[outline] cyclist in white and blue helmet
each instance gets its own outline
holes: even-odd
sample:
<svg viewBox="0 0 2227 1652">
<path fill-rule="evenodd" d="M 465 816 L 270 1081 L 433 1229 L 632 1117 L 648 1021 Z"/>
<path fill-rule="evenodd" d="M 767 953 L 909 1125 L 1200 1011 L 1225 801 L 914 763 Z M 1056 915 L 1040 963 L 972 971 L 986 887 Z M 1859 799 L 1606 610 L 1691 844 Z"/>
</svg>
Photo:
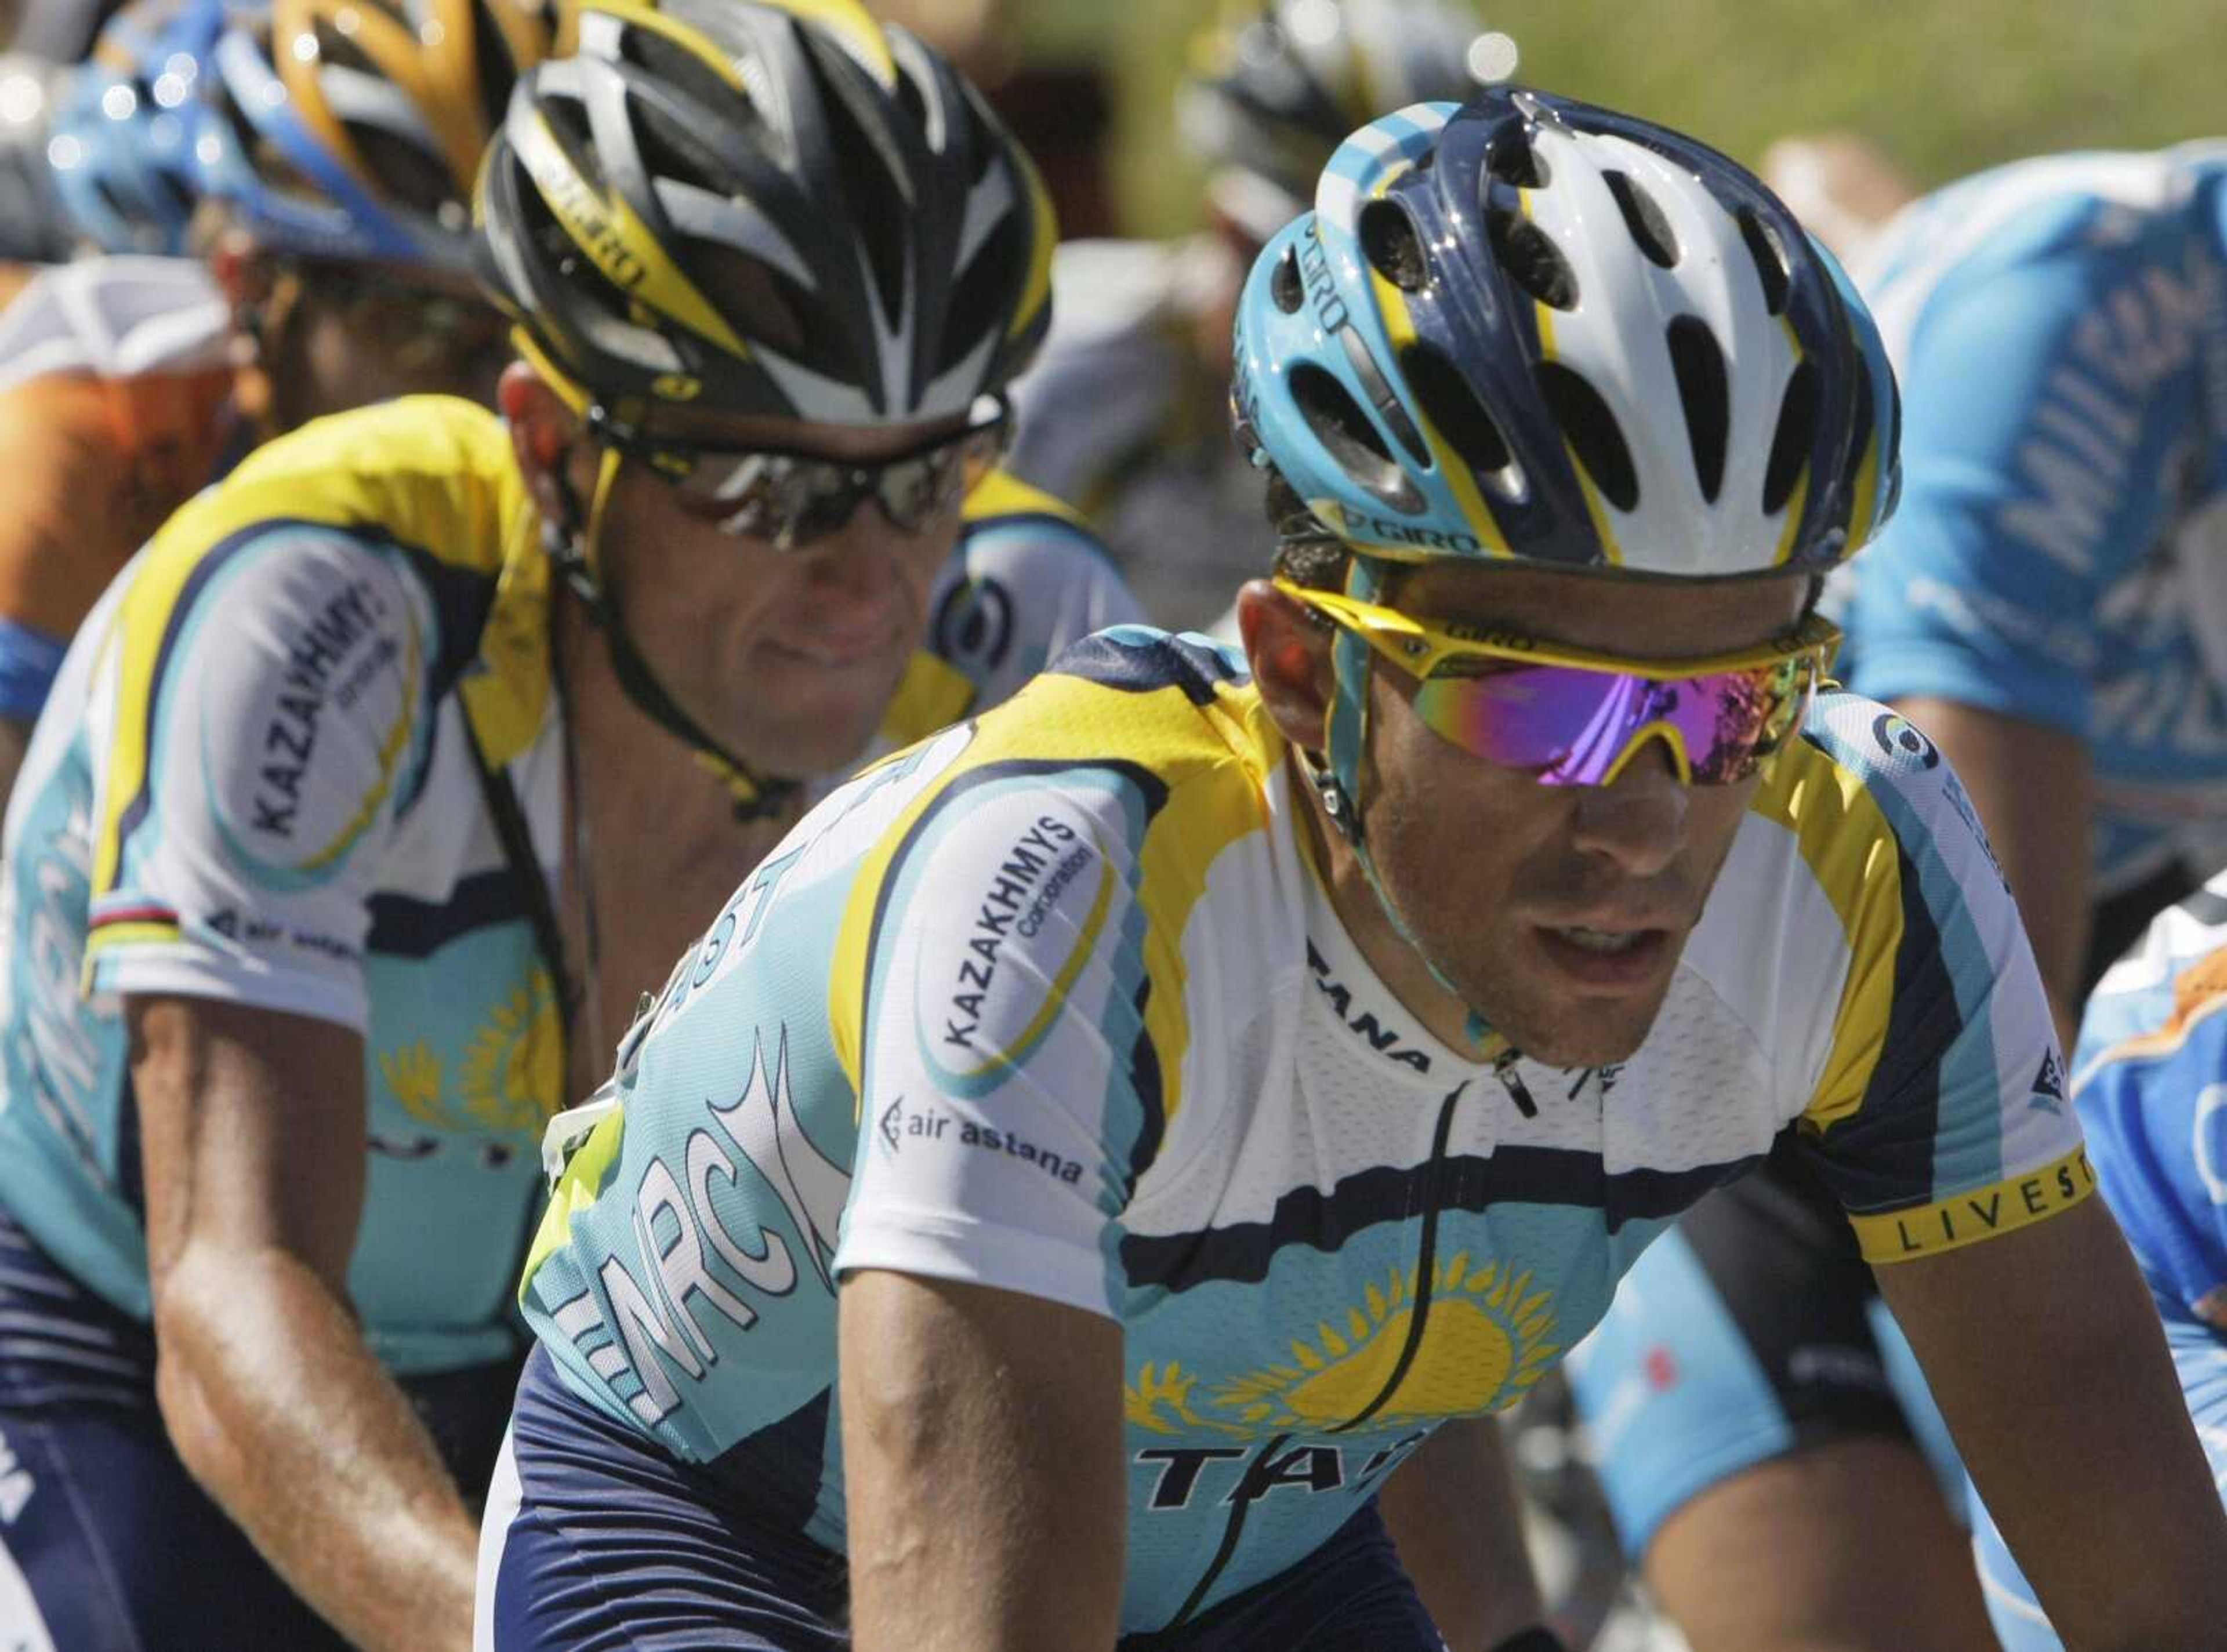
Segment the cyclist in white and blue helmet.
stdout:
<svg viewBox="0 0 2227 1652">
<path fill-rule="evenodd" d="M 1586 1332 L 1649 1240 L 1796 1121 L 1919 1337 L 1991 1496 L 2026 1511 L 2020 1555 L 2097 1643 L 2195 1644 L 2227 1607 L 2227 1525 L 2177 1414 L 2166 1354 L 2064 1114 L 2028 1106 L 2051 1020 L 2015 913 L 1947 774 L 1886 710 L 1821 685 L 1834 632 L 1809 611 L 1819 578 L 1873 532 L 1895 499 L 1897 399 L 1869 314 L 1775 197 L 1720 154 L 1656 125 L 1541 94 L 1492 89 L 1464 105 L 1416 105 L 1355 132 L 1246 283 L 1235 341 L 1235 414 L 1284 537 L 1278 576 L 1240 594 L 1242 651 L 1120 627 L 1074 647 L 1012 701 L 890 758 L 826 800 L 734 896 L 622 1042 L 616 1075 L 547 1141 L 556 1183 L 520 1297 L 536 1334 L 485 1527 L 479 1638 L 501 1652 L 600 1647 L 648 1623 L 677 1642 L 770 1649 L 1545 1648 L 1488 1426 Z M 2141 1455 L 2155 1468 L 2102 1511 L 2080 1489 L 2104 1464 Z M 2085 1405 L 2106 1379 L 2134 1403 Z"/>
</svg>

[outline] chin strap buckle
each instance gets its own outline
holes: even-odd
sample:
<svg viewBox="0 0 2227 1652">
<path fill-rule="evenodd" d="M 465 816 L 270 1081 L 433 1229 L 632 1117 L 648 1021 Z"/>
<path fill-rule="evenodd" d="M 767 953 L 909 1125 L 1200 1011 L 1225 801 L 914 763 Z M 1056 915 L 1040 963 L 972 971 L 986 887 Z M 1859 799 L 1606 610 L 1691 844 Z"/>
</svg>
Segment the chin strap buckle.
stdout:
<svg viewBox="0 0 2227 1652">
<path fill-rule="evenodd" d="M 1324 811 L 1343 837 L 1350 842 L 1358 841 L 1359 824 L 1350 794 L 1330 766 L 1311 752 L 1299 752 L 1299 765 L 1316 791 Z"/>
</svg>

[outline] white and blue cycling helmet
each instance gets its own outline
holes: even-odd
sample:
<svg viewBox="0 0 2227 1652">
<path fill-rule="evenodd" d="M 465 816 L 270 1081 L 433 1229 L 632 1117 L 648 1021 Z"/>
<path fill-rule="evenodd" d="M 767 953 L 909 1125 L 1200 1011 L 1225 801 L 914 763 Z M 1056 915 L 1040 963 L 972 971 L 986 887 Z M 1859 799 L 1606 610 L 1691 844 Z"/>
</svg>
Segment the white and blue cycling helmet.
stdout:
<svg viewBox="0 0 2227 1652">
<path fill-rule="evenodd" d="M 1309 517 L 1284 533 L 1337 538 L 1371 559 L 1499 558 L 1605 573 L 1711 579 L 1828 569 L 1862 546 L 1891 513 L 1898 488 L 1897 392 L 1874 322 L 1843 271 L 1751 173 L 1706 145 L 1657 124 L 1535 91 L 1495 86 L 1462 104 L 1417 104 L 1354 132 L 1320 175 L 1313 209 L 1278 233 L 1256 260 L 1239 305 L 1232 403 L 1241 445 L 1304 500 Z"/>
</svg>

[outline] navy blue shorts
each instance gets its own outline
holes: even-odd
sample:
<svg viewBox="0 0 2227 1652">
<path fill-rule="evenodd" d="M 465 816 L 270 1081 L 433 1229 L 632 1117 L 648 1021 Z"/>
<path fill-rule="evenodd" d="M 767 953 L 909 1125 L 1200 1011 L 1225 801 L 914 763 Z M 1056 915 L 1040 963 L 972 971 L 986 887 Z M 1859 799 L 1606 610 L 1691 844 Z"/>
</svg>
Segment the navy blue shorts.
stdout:
<svg viewBox="0 0 2227 1652">
<path fill-rule="evenodd" d="M 490 1492 L 482 1557 L 475 1652 L 845 1652 L 847 1579 L 842 1556 L 807 1539 L 796 1525 L 752 1515 L 706 1471 L 680 1463 L 566 1391 L 539 1350 L 529 1357 L 510 1438 Z M 1443 1652 L 1443 1643 L 1403 1571 L 1372 1501 L 1304 1563 L 1218 1605 L 1178 1630 L 1124 1637 L 1118 1652 Z M 803 1426 L 823 1430 L 826 1413 L 815 1405 Z"/>
<path fill-rule="evenodd" d="M 301 1602 L 187 1471 L 169 1443 L 154 1399 L 155 1349 L 150 1330 L 79 1286 L 47 1259 L 4 1212 L 0 1212 L 0 1644 L 10 1652 L 345 1652 L 346 1644 Z M 405 1385 L 461 1482 L 476 1492 L 489 1474 L 512 1383 L 509 1368 L 461 1373 Z"/>
</svg>

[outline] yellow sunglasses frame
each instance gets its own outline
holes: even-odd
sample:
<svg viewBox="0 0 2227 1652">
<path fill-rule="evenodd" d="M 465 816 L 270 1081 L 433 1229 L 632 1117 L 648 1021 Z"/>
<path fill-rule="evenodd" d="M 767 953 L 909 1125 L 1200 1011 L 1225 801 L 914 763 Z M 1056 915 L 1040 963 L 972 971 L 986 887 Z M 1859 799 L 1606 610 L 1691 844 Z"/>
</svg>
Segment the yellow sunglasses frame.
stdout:
<svg viewBox="0 0 2227 1652">
<path fill-rule="evenodd" d="M 1451 660 L 1469 655 L 1521 664 L 1573 668 L 1665 682 L 1796 661 L 1814 655 L 1820 683 L 1823 681 L 1843 637 L 1840 628 L 1818 616 L 1808 616 L 1782 640 L 1746 649 L 1694 658 L 1639 660 L 1585 649 L 1519 634 L 1429 624 L 1400 611 L 1279 578 L 1272 581 L 1277 589 L 1358 635 L 1385 657 L 1419 680 L 1429 679 Z"/>
</svg>

